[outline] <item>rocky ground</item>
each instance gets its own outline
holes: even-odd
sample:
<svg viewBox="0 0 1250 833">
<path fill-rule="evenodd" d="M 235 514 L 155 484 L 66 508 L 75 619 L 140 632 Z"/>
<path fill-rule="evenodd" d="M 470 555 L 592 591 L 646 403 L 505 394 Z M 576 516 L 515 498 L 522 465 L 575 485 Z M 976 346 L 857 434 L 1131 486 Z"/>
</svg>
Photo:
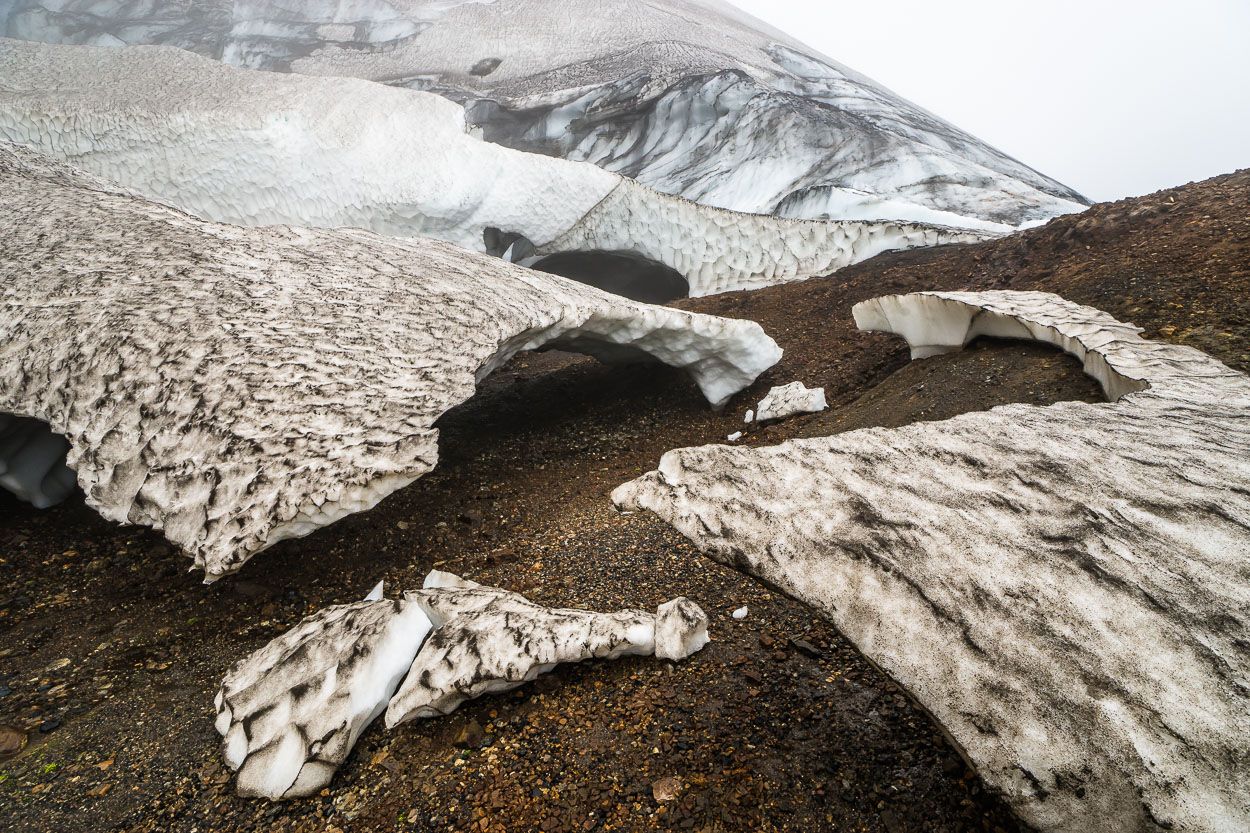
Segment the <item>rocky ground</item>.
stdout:
<svg viewBox="0 0 1250 833">
<path fill-rule="evenodd" d="M 825 279 L 677 303 L 684 308 L 758 320 L 787 351 L 782 362 L 720 414 L 711 413 L 683 375 L 654 367 L 612 368 L 565 354 L 522 355 L 487 380 L 478 396 L 441 420 L 443 460 L 437 470 L 371 511 L 263 553 L 232 578 L 207 587 L 155 532 L 107 524 L 77 500 L 41 513 L 0 495 L 0 725 L 0 831 L 382 830 L 1007 831 L 1018 829 L 1000 801 L 987 793 L 924 713 L 809 610 L 699 556 L 688 543 L 652 517 L 615 515 L 606 496 L 617 484 L 651 467 L 669 447 L 725 440 L 769 386 L 796 380 L 827 387 L 829 411 L 747 431 L 742 442 L 765 443 L 874 425 L 893 426 L 1008 403 L 1102 398 L 1075 361 L 1040 345 L 984 342 L 967 352 L 908 364 L 901 340 L 855 331 L 849 307 L 871 295 L 926 289 L 1018 288 L 1056 291 L 1146 327 L 1146 336 L 1197 346 L 1237 369 L 1250 371 L 1250 171 L 1109 205 L 998 242 L 885 255 Z M 381 577 L 393 591 L 416 586 L 433 566 L 521 592 L 548 605 L 649 609 L 677 594 L 702 603 L 712 619 L 710 646 L 679 665 L 642 658 L 565 667 L 515 692 L 472 702 L 447 719 L 368 730 L 330 788 L 315 798 L 278 804 L 236 798 L 212 728 L 212 696 L 227 666 L 324 605 L 359 599 Z M 750 609 L 743 621 L 728 615 L 742 604 Z"/>
</svg>

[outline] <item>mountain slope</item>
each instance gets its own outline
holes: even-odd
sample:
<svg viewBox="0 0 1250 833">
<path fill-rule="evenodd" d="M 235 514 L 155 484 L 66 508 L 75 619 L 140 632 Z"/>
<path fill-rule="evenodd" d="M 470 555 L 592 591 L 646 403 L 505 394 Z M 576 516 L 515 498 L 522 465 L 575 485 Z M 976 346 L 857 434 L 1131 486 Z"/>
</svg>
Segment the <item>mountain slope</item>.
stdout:
<svg viewBox="0 0 1250 833">
<path fill-rule="evenodd" d="M 122 0 L 11 0 L 7 11 L 0 5 L 0 34 L 23 39 L 105 45 L 152 43 L 175 45 L 232 63 L 261 69 L 359 77 L 437 92 L 464 104 L 486 139 L 517 148 L 598 164 L 662 191 L 719 207 L 798 218 L 903 219 L 976 227 L 989 223 L 1016 225 L 1082 209 L 1084 198 L 866 78 L 718 0 L 362 0 L 356 3 L 242 0 L 193 3 L 163 0 L 138 5 Z"/>
</svg>

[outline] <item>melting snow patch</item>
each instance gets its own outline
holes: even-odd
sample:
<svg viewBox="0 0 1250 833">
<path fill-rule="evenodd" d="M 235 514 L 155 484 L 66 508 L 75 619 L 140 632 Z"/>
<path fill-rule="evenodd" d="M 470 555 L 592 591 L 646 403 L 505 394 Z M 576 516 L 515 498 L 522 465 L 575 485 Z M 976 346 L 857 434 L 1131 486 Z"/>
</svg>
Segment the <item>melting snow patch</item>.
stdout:
<svg viewBox="0 0 1250 833">
<path fill-rule="evenodd" d="M 1250 768 L 1245 763 L 1250 727 L 1250 578 L 1250 379 L 1193 348 L 1143 340 L 1137 328 L 1048 293 L 927 293 L 868 300 L 853 309 L 859 327 L 902 334 L 917 357 L 959 349 L 978 335 L 1045 340 L 1078 357 L 1112 402 L 1015 405 L 887 430 L 875 428 L 760 448 L 714 445 L 668 452 L 655 471 L 614 491 L 617 506 L 656 512 L 711 556 L 811 604 L 924 705 L 963 748 L 990 788 L 1001 792 L 1024 821 L 1043 831 L 1162 830 L 1225 831 L 1250 829 Z"/>
</svg>

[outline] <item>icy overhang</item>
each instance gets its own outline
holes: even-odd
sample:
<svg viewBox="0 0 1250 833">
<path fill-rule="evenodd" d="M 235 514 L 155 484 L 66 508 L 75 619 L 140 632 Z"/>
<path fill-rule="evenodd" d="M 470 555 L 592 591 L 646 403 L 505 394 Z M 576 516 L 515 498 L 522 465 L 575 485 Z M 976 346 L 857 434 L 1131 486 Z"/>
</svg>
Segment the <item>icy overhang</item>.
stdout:
<svg viewBox="0 0 1250 833">
<path fill-rule="evenodd" d="M 69 441 L 68 461 L 91 506 L 112 521 L 152 526 L 193 555 L 209 580 L 238 569 L 252 554 L 367 508 L 432 469 L 437 459 L 437 417 L 473 394 L 477 381 L 518 351 L 551 346 L 589 353 L 607 361 L 658 361 L 687 370 L 713 405 L 719 405 L 779 359 L 781 351 L 758 325 L 631 302 L 574 282 L 434 241 L 391 239 L 360 231 L 237 227 L 206 222 L 126 193 L 108 183 L 18 147 L 0 145 L 0 412 L 41 421 Z"/>
<path fill-rule="evenodd" d="M 1046 293 L 933 293 L 869 300 L 854 310 L 860 326 L 904 334 L 918 356 L 958 348 L 979 334 L 1038 338 L 1080 357 L 1114 402 L 1013 405 L 895 429 L 869 429 L 764 448 L 709 446 L 668 452 L 656 470 L 614 491 L 619 507 L 655 511 L 714 558 L 758 577 L 815 607 L 927 708 L 1025 821 L 1043 831 L 1163 830 L 1222 831 L 1250 829 L 1250 467 L 1250 378 L 1191 348 L 1143 340 L 1138 329 Z"/>
<path fill-rule="evenodd" d="M 691 296 L 770 285 L 825 274 L 888 250 L 987 239 L 995 234 L 906 221 L 796 221 L 713 208 L 661 193 L 587 163 L 565 161 L 480 141 L 467 133 L 463 108 L 439 96 L 355 79 L 284 74 L 239 69 L 174 48 L 55 46 L 0 39 L 0 140 L 26 145 L 204 219 L 241 225 L 285 224 L 326 228 L 354 227 L 396 237 L 431 237 L 483 252 L 490 237 L 528 240 L 536 257 L 582 252 L 613 252 L 662 265 L 684 278 Z"/>
</svg>

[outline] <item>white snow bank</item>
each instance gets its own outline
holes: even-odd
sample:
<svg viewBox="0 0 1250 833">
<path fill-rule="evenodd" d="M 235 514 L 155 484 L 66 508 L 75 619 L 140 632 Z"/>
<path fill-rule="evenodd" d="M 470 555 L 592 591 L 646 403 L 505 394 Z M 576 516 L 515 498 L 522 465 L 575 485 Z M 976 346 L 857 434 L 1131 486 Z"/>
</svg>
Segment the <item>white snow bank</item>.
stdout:
<svg viewBox="0 0 1250 833">
<path fill-rule="evenodd" d="M 1250 691 L 1250 574 L 1250 378 L 1191 348 L 1142 340 L 1138 328 L 1047 293 L 928 293 L 870 300 L 854 308 L 859 326 L 904 334 L 917 356 L 958 348 L 979 334 L 1042 339 L 1078 356 L 1114 402 L 1016 405 L 888 430 L 874 428 L 756 449 L 718 445 L 668 452 L 656 470 L 614 491 L 619 508 L 654 511 L 719 561 L 750 573 L 815 607 L 930 711 L 1025 822 L 1042 831 L 1164 830 L 1223 831 L 1250 829 Z"/>
<path fill-rule="evenodd" d="M 0 145 L 0 259 L 5 274 L 0 297 L 0 412 L 39 419 L 69 441 L 68 461 L 91 506 L 112 521 L 152 526 L 193 555 L 209 580 L 239 569 L 249 557 L 283 539 L 307 534 L 348 514 L 366 510 L 436 465 L 438 416 L 473 394 L 476 382 L 517 351 L 552 346 L 593 354 L 606 361 L 656 360 L 687 370 L 712 403 L 718 406 L 778 360 L 782 351 L 756 324 L 641 304 L 436 241 L 383 238 L 363 231 L 236 227 L 209 223 L 124 193 L 107 183 L 22 149 Z"/>
<path fill-rule="evenodd" d="M 463 109 L 440 96 L 347 78 L 318 78 L 238 69 L 170 47 L 109 48 L 52 46 L 0 39 L 0 140 L 26 145 L 208 220 L 243 225 L 289 224 L 325 228 L 356 227 L 396 237 L 431 237 L 483 252 L 491 234 L 519 235 L 534 245 L 536 256 L 589 251 L 611 252 L 653 261 L 680 273 L 693 296 L 762 286 L 824 274 L 887 250 L 984 239 L 992 234 L 907 222 L 803 222 L 717 210 L 657 192 L 597 167 L 504 148 L 467 134 Z"/>
<path fill-rule="evenodd" d="M 827 408 L 824 388 L 809 389 L 801 382 L 797 381 L 783 386 L 775 386 L 758 403 L 754 416 L 758 422 L 783 419 L 795 415 L 818 412 Z"/>
<path fill-rule="evenodd" d="M 610 613 L 545 608 L 513 593 L 476 584 L 449 573 L 434 571 L 427 576 L 424 588 L 395 601 L 383 599 L 330 607 L 309 617 L 230 669 L 215 699 L 217 731 L 223 736 L 223 756 L 238 772 L 239 794 L 275 799 L 312 795 L 326 785 L 350 752 L 362 729 L 385 709 L 388 729 L 410 719 L 446 715 L 467 699 L 519 686 L 561 663 L 634 654 L 681 660 L 707 644 L 707 617 L 697 605 L 682 597 L 661 605 L 655 615 L 632 610 Z"/>
</svg>

